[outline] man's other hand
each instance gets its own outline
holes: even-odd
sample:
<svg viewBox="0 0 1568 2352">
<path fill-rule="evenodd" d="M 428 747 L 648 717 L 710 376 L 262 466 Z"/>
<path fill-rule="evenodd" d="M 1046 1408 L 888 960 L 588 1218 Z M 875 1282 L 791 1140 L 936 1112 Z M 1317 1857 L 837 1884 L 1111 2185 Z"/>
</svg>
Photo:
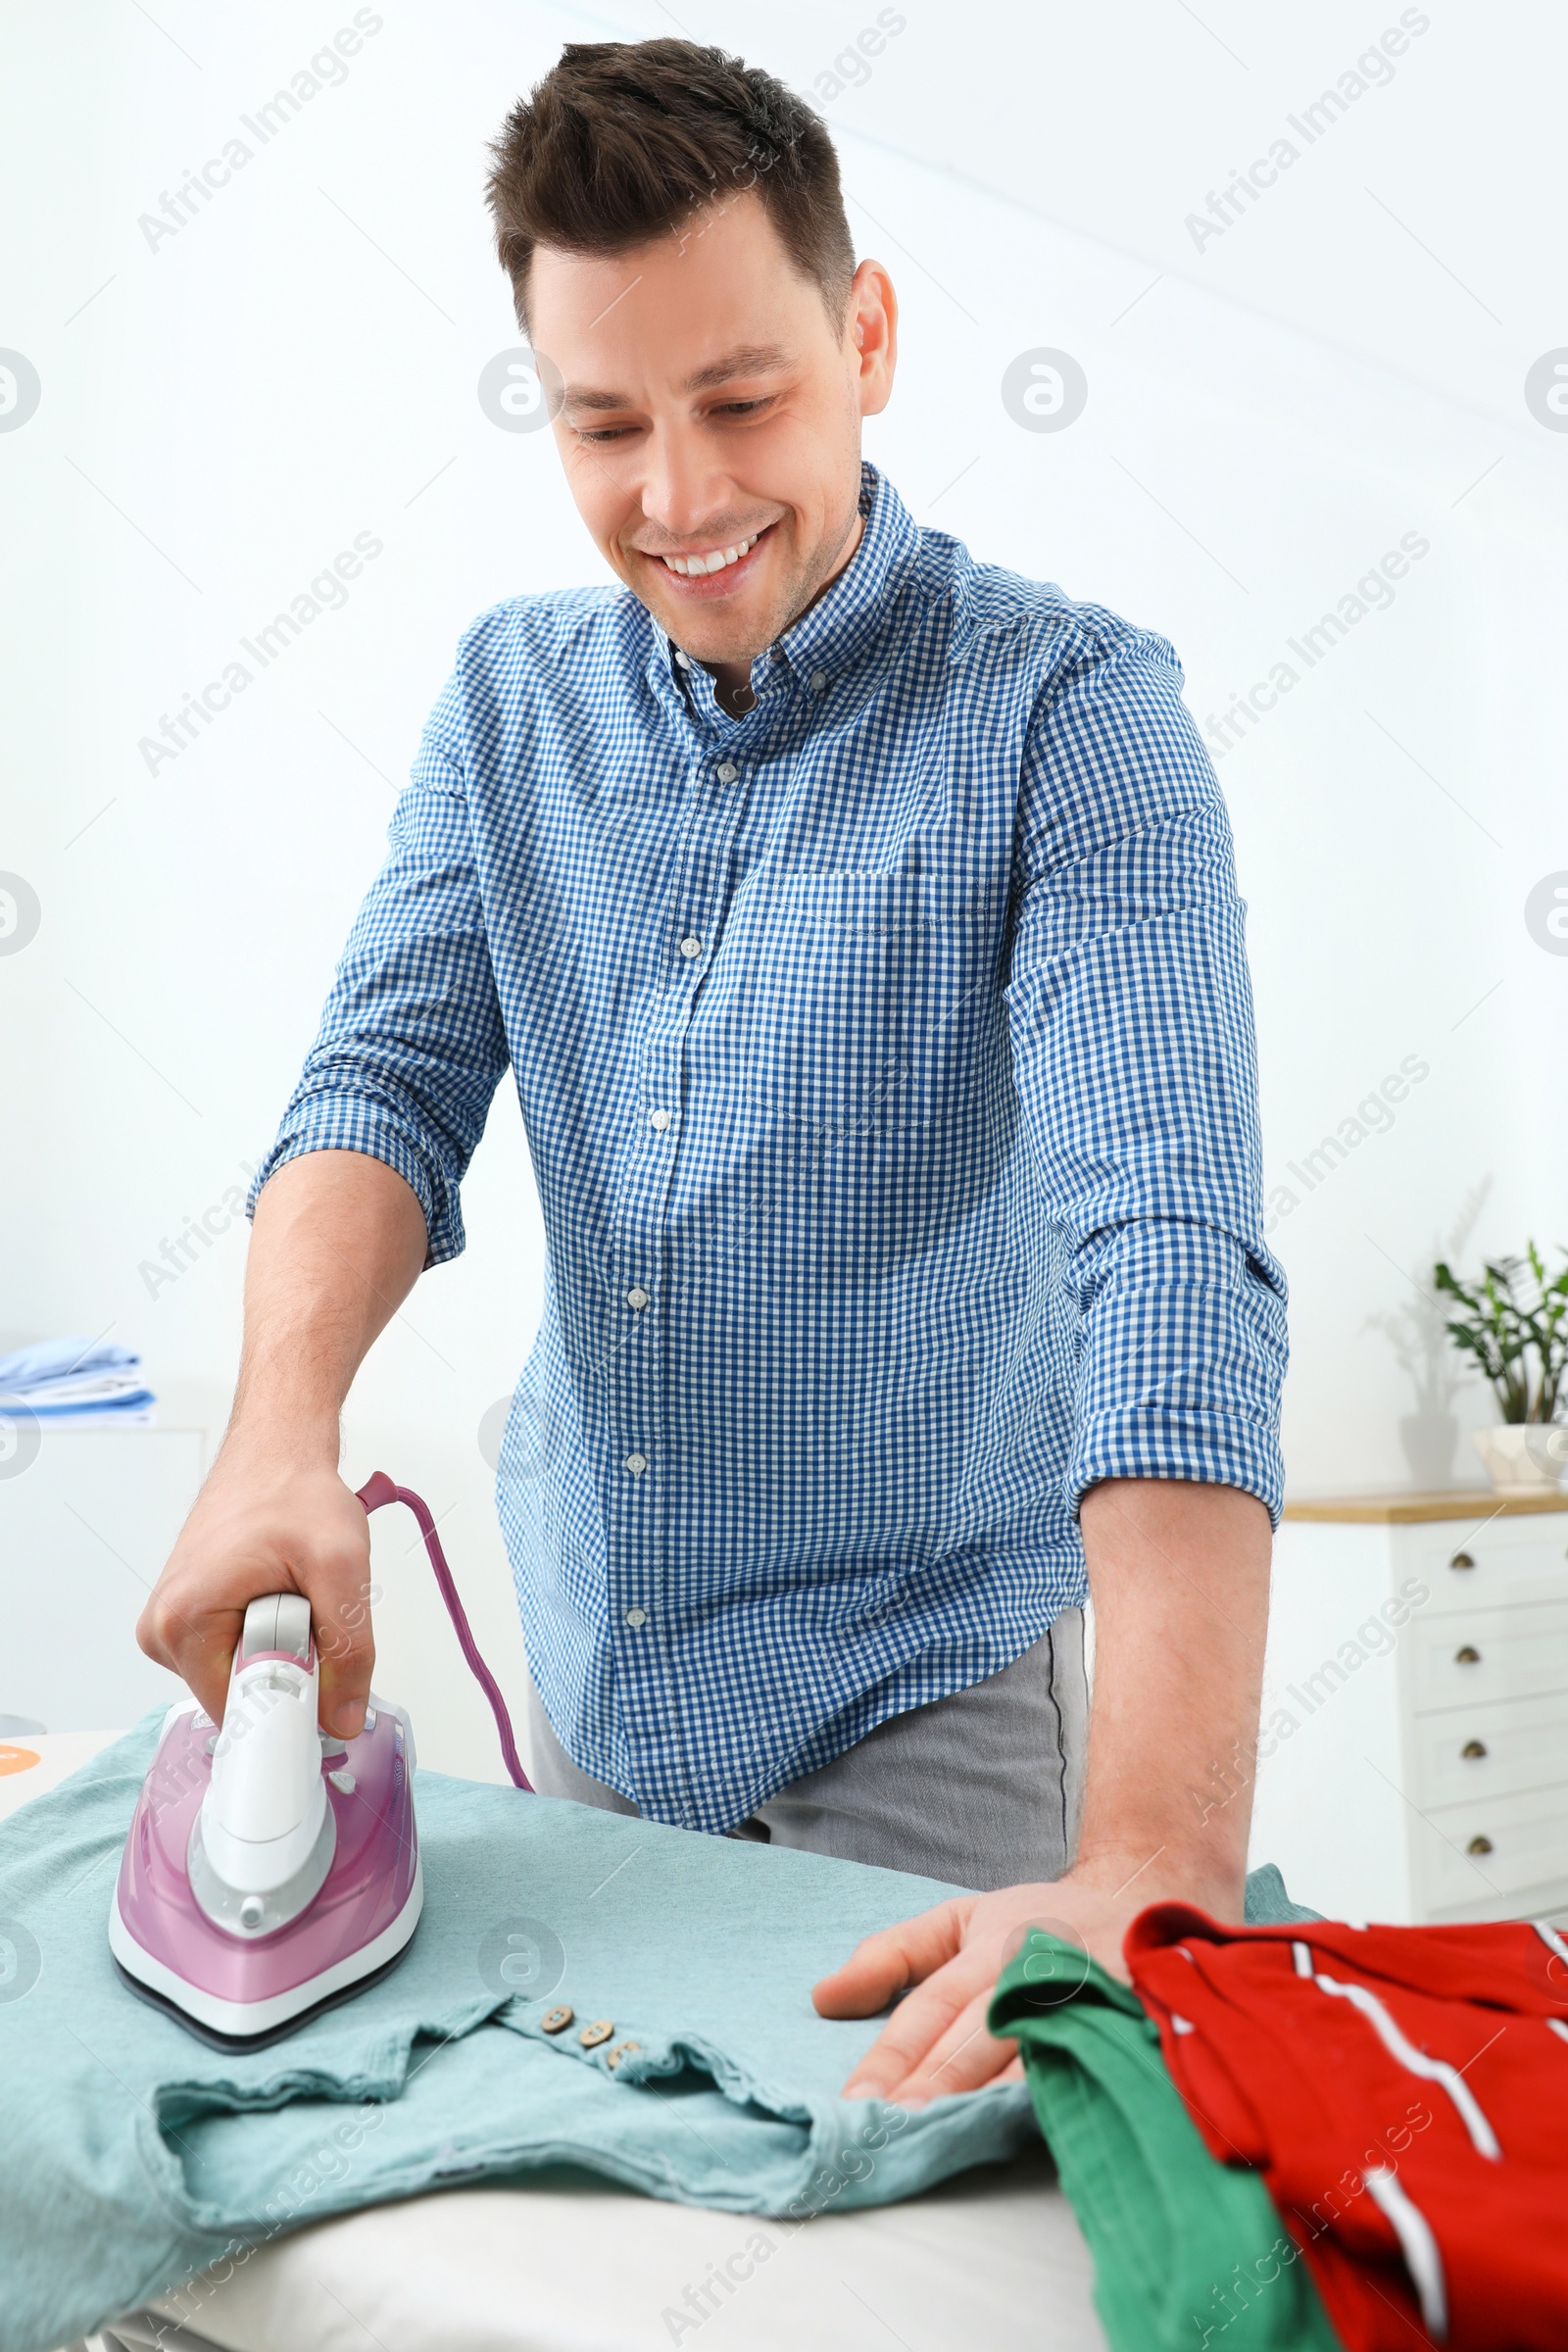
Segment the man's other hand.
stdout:
<svg viewBox="0 0 1568 2352">
<path fill-rule="evenodd" d="M 1123 1982 L 1129 1981 L 1121 1944 L 1132 1918 L 1153 1901 L 1176 1899 L 1193 1902 L 1218 1918 L 1241 1919 L 1242 1885 L 1202 1886 L 1145 1867 L 1120 1886 L 1089 1883 L 1071 1873 L 1055 1883 L 1027 1884 L 952 1899 L 914 1918 L 863 1939 L 844 1966 L 812 1987 L 813 2005 L 823 2017 L 871 2017 L 903 1992 L 893 2016 L 845 2084 L 845 2097 L 876 2096 L 907 2106 L 1022 2075 L 1014 2041 L 991 2036 L 984 2023 L 997 1981 L 1030 1927 L 1039 1927 L 1081 1949 Z"/>
</svg>

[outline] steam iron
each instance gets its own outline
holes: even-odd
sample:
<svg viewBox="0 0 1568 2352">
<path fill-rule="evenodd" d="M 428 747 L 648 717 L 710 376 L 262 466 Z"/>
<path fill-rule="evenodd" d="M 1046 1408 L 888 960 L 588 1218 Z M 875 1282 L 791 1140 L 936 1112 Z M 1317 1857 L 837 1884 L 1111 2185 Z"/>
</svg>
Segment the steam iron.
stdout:
<svg viewBox="0 0 1568 2352">
<path fill-rule="evenodd" d="M 265 2047 L 386 1973 L 406 1950 L 419 1919 L 423 1893 L 412 1783 L 416 1754 L 409 1715 L 371 1692 L 362 1733 L 346 1741 L 318 1727 L 318 1658 L 307 1597 L 290 1592 L 252 1600 L 232 1663 L 222 1724 L 216 1727 L 193 1696 L 170 1707 L 131 1823 L 110 1914 L 108 1942 L 128 1986 L 215 2047 L 242 2049 Z M 502 1695 L 477 1651 L 428 1510 L 419 1497 L 378 1472 L 358 1494 L 368 1512 L 394 1498 L 414 1509 L 464 1652 L 492 1704 L 511 1780 L 527 1791 Z"/>
</svg>

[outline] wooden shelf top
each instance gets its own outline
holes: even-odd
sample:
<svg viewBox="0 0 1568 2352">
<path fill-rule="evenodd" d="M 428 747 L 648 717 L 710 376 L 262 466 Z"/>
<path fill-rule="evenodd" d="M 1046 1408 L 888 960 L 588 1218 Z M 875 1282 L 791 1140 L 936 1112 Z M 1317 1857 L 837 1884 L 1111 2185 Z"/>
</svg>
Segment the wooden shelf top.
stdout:
<svg viewBox="0 0 1568 2352">
<path fill-rule="evenodd" d="M 1431 1492 L 1408 1491 L 1374 1494 L 1293 1497 L 1286 1501 L 1283 1514 L 1286 1521 L 1396 1524 L 1488 1519 L 1568 1511 L 1568 1489 L 1538 1493 L 1484 1489 L 1453 1489 Z"/>
</svg>

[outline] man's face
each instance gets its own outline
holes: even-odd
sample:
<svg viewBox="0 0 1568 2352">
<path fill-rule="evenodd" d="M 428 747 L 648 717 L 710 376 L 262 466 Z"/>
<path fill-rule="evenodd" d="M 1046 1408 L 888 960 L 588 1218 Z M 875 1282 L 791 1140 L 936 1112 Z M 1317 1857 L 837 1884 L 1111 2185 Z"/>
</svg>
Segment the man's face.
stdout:
<svg viewBox="0 0 1568 2352">
<path fill-rule="evenodd" d="M 896 310 L 891 284 L 876 263 L 859 266 L 842 328 L 830 318 L 818 288 L 796 272 L 755 194 L 716 204 L 655 242 L 608 259 L 536 248 L 527 292 L 533 346 L 559 368 L 566 389 L 554 428 L 575 503 L 605 559 L 682 648 L 707 664 L 740 671 L 772 643 L 845 564 L 858 540 L 860 417 L 885 406 L 894 372 Z"/>
</svg>

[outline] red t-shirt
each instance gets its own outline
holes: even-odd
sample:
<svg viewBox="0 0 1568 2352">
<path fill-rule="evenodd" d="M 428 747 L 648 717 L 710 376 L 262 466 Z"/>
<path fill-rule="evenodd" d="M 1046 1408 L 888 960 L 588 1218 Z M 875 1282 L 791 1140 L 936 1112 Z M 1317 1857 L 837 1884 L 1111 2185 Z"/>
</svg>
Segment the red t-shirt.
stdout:
<svg viewBox="0 0 1568 2352">
<path fill-rule="evenodd" d="M 1334 2327 L 1350 2352 L 1412 2352 L 1426 2339 L 1456 2352 L 1568 2352 L 1568 1940 L 1543 1922 L 1414 1928 L 1321 1922 L 1254 1928 L 1225 1926 L 1183 1904 L 1164 1903 L 1139 1915 L 1124 1941 L 1135 1987 L 1158 2026 L 1165 2059 L 1200 2131 L 1216 2158 L 1261 2169 L 1282 2218 L 1305 2255 Z"/>
</svg>

